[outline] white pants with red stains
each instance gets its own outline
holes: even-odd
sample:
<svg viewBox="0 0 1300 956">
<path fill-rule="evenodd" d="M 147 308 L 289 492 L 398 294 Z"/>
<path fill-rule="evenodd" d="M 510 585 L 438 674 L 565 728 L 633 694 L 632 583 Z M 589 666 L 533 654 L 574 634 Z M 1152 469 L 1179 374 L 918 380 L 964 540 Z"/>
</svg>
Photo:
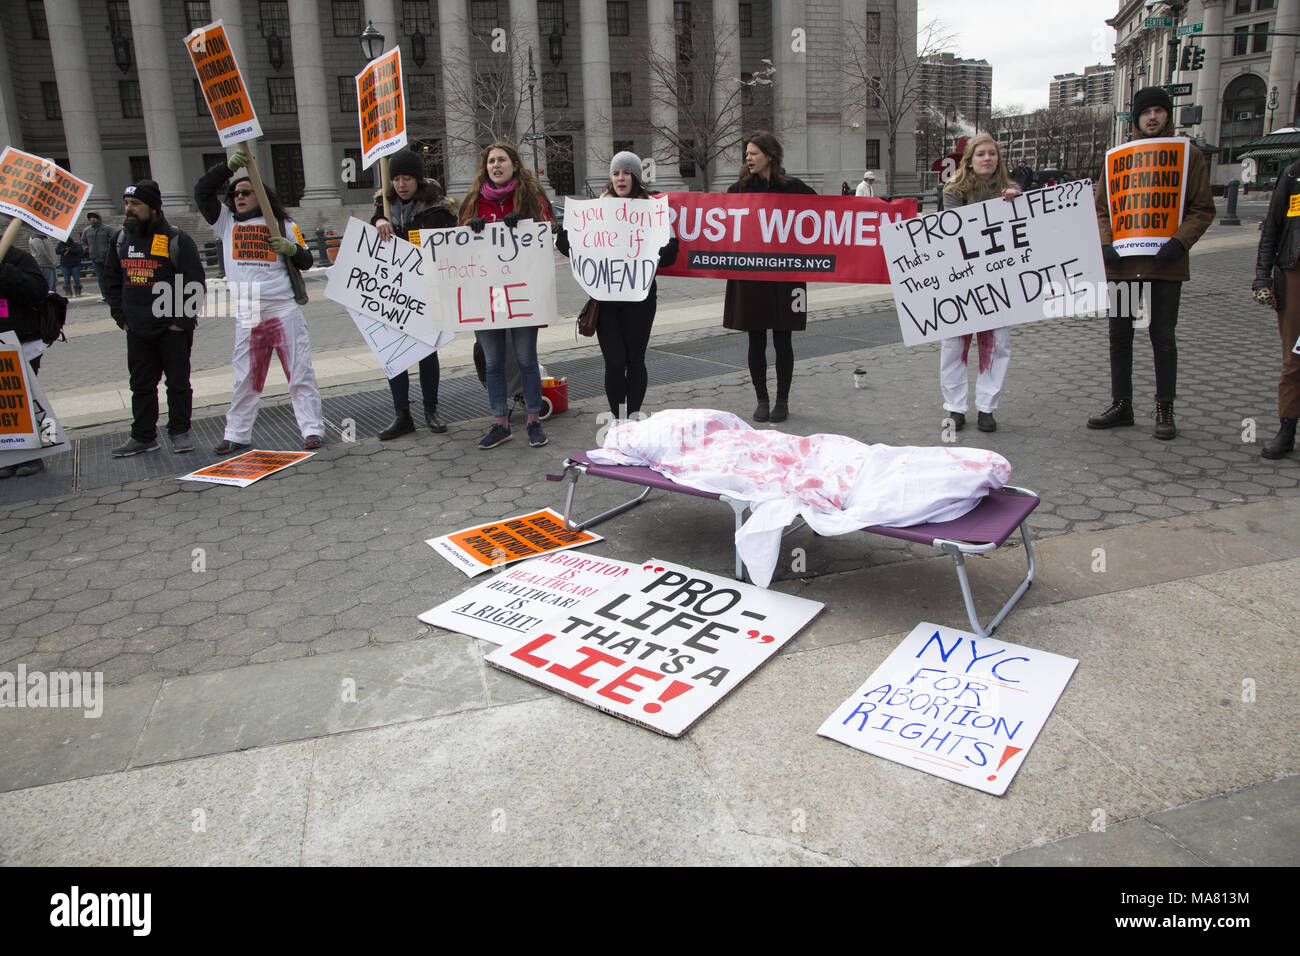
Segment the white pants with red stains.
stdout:
<svg viewBox="0 0 1300 956">
<path fill-rule="evenodd" d="M 250 443 L 262 393 L 273 357 L 278 357 L 288 383 L 294 413 L 302 436 L 324 435 L 321 413 L 321 400 L 311 359 L 309 342 L 304 317 L 295 303 L 263 307 L 261 318 L 255 324 L 243 317 L 237 318 L 233 356 L 234 387 L 223 438 L 231 442 Z"/>
<path fill-rule="evenodd" d="M 1004 383 L 1010 359 L 1010 328 L 1004 327 L 974 335 L 960 336 L 943 340 L 941 344 L 940 375 L 945 410 L 966 414 L 968 407 L 968 373 L 967 354 L 973 339 L 978 343 L 979 369 L 975 392 L 976 411 L 993 412 L 998 408 L 998 399 Z"/>
</svg>

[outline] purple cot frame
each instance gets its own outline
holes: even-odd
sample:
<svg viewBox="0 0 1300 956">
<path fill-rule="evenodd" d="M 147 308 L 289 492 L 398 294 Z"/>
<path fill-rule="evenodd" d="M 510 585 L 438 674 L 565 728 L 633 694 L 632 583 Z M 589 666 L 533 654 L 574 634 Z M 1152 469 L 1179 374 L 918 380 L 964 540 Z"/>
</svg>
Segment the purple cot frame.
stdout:
<svg viewBox="0 0 1300 956">
<path fill-rule="evenodd" d="M 1026 521 L 1041 500 L 1034 492 L 1023 488 L 1006 486 L 990 493 L 969 513 L 952 521 L 922 524 L 901 528 L 878 525 L 863 527 L 862 531 L 934 547 L 952 558 L 971 627 L 981 637 L 990 637 L 1035 580 L 1036 563 Z M 569 480 L 564 511 L 565 527 L 581 531 L 622 513 L 643 502 L 653 489 L 720 501 L 731 507 L 738 531 L 752 503 L 742 500 L 685 486 L 643 466 L 596 464 L 584 452 L 565 459 L 562 474 L 546 476 L 551 481 Z M 964 557 L 996 551 L 1018 528 L 1026 554 L 1027 572 L 1017 588 L 986 626 L 979 622 Z M 578 480 L 583 474 L 643 486 L 639 495 L 577 524 L 570 518 Z M 735 557 L 735 579 L 744 580 L 743 565 L 738 552 Z M 787 534 L 802 526 L 802 521 L 787 529 Z"/>
</svg>

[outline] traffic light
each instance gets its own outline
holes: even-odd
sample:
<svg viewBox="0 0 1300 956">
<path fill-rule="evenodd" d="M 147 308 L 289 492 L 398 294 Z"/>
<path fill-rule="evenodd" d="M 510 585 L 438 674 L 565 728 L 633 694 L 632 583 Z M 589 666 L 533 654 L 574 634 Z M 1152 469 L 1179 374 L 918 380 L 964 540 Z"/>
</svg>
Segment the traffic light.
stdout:
<svg viewBox="0 0 1300 956">
<path fill-rule="evenodd" d="M 1202 47 L 1192 47 L 1193 55 L 1191 66 L 1191 70 L 1198 70 L 1202 69 L 1205 56 L 1205 49 Z"/>
<path fill-rule="evenodd" d="M 1192 69 L 1192 59 L 1195 48 L 1189 44 L 1183 47 L 1181 51 L 1179 66 L 1180 71 L 1188 71 Z"/>
</svg>

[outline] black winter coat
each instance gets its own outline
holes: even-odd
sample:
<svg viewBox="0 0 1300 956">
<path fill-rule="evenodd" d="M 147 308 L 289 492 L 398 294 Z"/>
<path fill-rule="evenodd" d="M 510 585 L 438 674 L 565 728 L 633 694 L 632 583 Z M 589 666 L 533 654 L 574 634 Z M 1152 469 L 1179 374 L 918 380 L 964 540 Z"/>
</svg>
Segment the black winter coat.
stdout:
<svg viewBox="0 0 1300 956">
<path fill-rule="evenodd" d="M 455 201 L 440 194 L 430 182 L 422 182 L 413 197 L 415 213 L 402 220 L 395 192 L 390 187 L 389 194 L 392 218 L 390 223 L 396 235 L 414 244 L 419 245 L 418 230 L 452 228 L 458 226 L 457 207 Z M 372 225 L 384 218 L 382 196 L 375 195 L 375 210 L 370 221 Z"/>
<path fill-rule="evenodd" d="M 731 279 L 727 281 L 723 324 L 726 329 L 743 331 L 764 330 L 801 331 L 806 328 L 806 283 L 798 283 Z M 753 177 L 743 190 L 739 181 L 728 188 L 727 193 L 752 192 L 769 192 L 816 195 L 816 191 L 797 178 L 788 178 L 783 186 L 773 186 L 760 177 Z M 798 297 L 804 307 L 802 311 L 795 311 L 795 290 L 804 290 L 804 295 Z M 755 206 L 762 201 L 755 199 Z"/>
<path fill-rule="evenodd" d="M 1276 309 L 1280 312 L 1284 309 L 1285 281 L 1282 271 L 1294 268 L 1300 255 L 1300 160 L 1286 169 L 1279 177 L 1270 202 L 1268 211 L 1263 221 L 1255 271 L 1255 282 L 1271 282 L 1276 299 Z"/>
<path fill-rule="evenodd" d="M 0 332 L 15 332 L 22 343 L 40 338 L 40 306 L 48 294 L 48 286 L 37 262 L 29 253 L 13 246 L 6 252 L 0 265 L 0 302 L 4 303 L 0 311 Z"/>
</svg>

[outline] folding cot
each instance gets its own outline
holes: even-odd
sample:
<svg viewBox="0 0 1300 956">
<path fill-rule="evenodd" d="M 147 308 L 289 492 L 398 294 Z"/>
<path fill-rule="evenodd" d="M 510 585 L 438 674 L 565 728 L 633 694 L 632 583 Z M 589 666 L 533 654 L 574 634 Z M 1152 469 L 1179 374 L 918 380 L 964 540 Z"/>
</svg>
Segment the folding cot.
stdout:
<svg viewBox="0 0 1300 956">
<path fill-rule="evenodd" d="M 1011 486 L 987 494 L 976 507 L 960 518 L 948 522 L 929 523 L 900 528 L 878 525 L 864 527 L 862 531 L 933 547 L 952 557 L 971 627 L 979 636 L 988 637 L 1010 612 L 1032 583 L 1035 573 L 1035 561 L 1026 520 L 1041 500 L 1030 490 Z M 564 511 L 565 525 L 572 530 L 583 530 L 618 515 L 641 503 L 656 489 L 720 501 L 732 508 L 736 530 L 740 529 L 751 506 L 750 502 L 693 488 L 676 482 L 646 466 L 597 464 L 591 460 L 584 452 L 565 459 L 562 474 L 546 476 L 553 481 L 569 480 Z M 1023 540 L 1028 572 L 1011 596 L 986 626 L 979 622 L 965 565 L 965 556 L 994 552 L 1018 529 Z M 578 480 L 583 474 L 643 486 L 643 490 L 633 498 L 579 523 L 572 520 L 572 510 Z M 735 577 L 744 580 L 743 564 L 737 551 L 735 558 Z M 796 530 L 801 522 L 786 531 Z"/>
</svg>

